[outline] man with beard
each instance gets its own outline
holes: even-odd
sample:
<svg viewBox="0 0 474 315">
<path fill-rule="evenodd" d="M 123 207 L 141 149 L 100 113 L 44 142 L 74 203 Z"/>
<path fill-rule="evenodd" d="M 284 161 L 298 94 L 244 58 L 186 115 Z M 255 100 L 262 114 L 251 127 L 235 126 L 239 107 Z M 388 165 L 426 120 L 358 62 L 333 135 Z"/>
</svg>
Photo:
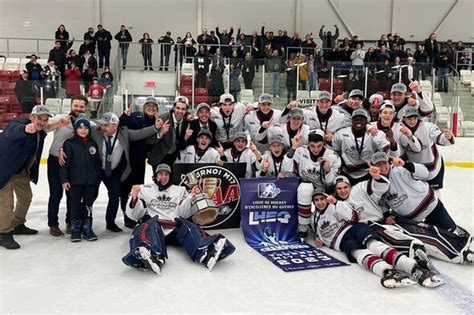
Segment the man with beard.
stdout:
<svg viewBox="0 0 474 315">
<path fill-rule="evenodd" d="M 214 121 L 210 120 L 211 108 L 207 103 L 201 103 L 197 106 L 196 113 L 197 118 L 193 119 L 189 125 L 189 129 L 193 131 L 191 135 L 188 139 L 187 142 L 188 145 L 193 145 L 197 143 L 197 136 L 202 129 L 208 129 L 211 134 L 211 140 L 210 147 L 216 148 L 218 143 L 217 144 L 216 134 L 217 126 Z"/>
<path fill-rule="evenodd" d="M 348 177 L 352 185 L 370 178 L 369 171 L 369 167 L 370 159 L 373 153 L 381 151 L 390 151 L 392 156 L 398 156 L 398 146 L 396 142 L 391 146 L 384 133 L 379 131 L 373 136 L 367 130 L 368 113 L 364 109 L 360 108 L 353 111 L 352 116 L 352 126 L 341 129 L 335 134 L 332 143 L 332 148 L 341 155 L 342 163 L 342 174 Z"/>
<path fill-rule="evenodd" d="M 272 109 L 273 101 L 273 97 L 269 94 L 262 94 L 259 98 L 258 106 L 259 106 L 257 110 L 251 112 L 245 116 L 245 127 L 249 132 L 252 140 L 256 145 L 259 151 L 263 152 L 269 148 L 269 145 L 267 137 L 267 132 L 269 127 L 279 123 L 281 115 L 281 111 L 277 109 Z"/>
<path fill-rule="evenodd" d="M 63 153 L 62 149 L 64 141 L 70 138 L 74 135 L 74 123 L 76 119 L 80 114 L 84 114 L 89 100 L 84 95 L 74 95 L 71 99 L 71 110 L 69 114 L 69 123 L 65 126 L 59 128 L 54 131 L 54 137 L 49 151 L 49 155 L 47 163 L 47 172 L 50 195 L 48 202 L 48 225 L 50 228 L 50 234 L 55 237 L 62 236 L 64 234 L 59 227 L 58 217 L 59 207 L 63 194 L 63 190 L 59 175 L 60 169 L 59 156 Z M 70 214 L 71 206 L 69 192 L 66 190 L 66 206 L 67 210 L 66 215 L 66 221 L 67 227 L 66 232 L 70 234 Z"/>
</svg>

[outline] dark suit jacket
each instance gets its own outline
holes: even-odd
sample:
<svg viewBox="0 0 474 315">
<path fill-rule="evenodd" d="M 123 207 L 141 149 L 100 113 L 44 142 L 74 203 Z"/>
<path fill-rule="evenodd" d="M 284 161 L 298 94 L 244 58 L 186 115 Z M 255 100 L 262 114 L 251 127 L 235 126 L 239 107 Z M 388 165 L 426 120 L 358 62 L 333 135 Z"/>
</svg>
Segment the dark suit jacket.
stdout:
<svg viewBox="0 0 474 315">
<path fill-rule="evenodd" d="M 124 151 L 126 162 L 126 167 L 121 177 L 122 183 L 127 178 L 131 171 L 130 162 L 130 155 L 129 151 L 130 145 L 130 141 L 136 141 L 144 139 L 155 135 L 157 131 L 154 126 L 150 126 L 142 129 L 136 130 L 130 130 L 126 127 L 119 127 L 117 130 L 117 136 Z M 91 137 L 97 144 L 99 152 L 102 152 L 103 145 L 104 141 L 104 137 L 99 125 L 91 128 Z"/>
<path fill-rule="evenodd" d="M 190 125 L 190 129 L 193 130 L 193 134 L 191 135 L 187 141 L 187 145 L 193 145 L 197 143 L 197 136 L 201 128 L 199 121 L 199 119 L 195 119 L 188 125 Z M 217 147 L 218 141 L 217 143 L 216 137 L 216 133 L 217 127 L 216 123 L 210 120 L 208 122 L 208 126 L 210 131 L 212 135 L 211 144 L 210 142 L 210 147 Z"/>
<path fill-rule="evenodd" d="M 189 123 L 184 117 L 180 129 L 180 133 L 177 137 L 178 143 L 175 143 L 175 132 L 174 121 L 173 116 L 171 111 L 160 115 L 160 118 L 165 122 L 168 120 L 170 124 L 170 128 L 168 132 L 160 139 L 155 136 L 147 138 L 147 144 L 151 145 L 150 151 L 148 157 L 148 164 L 154 166 L 158 165 L 174 145 L 176 145 L 176 149 L 178 152 L 186 147 L 186 141 L 184 140 L 184 136 Z"/>
</svg>

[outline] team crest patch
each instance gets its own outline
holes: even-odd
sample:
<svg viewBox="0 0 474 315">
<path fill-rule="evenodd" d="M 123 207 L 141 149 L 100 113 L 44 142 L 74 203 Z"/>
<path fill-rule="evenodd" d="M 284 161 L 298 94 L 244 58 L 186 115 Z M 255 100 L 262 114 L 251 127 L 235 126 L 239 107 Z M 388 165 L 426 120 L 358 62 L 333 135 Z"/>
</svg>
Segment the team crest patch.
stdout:
<svg viewBox="0 0 474 315">
<path fill-rule="evenodd" d="M 95 147 L 91 146 L 89 149 L 89 153 L 92 155 L 95 155 L 97 153 L 97 149 Z"/>
</svg>

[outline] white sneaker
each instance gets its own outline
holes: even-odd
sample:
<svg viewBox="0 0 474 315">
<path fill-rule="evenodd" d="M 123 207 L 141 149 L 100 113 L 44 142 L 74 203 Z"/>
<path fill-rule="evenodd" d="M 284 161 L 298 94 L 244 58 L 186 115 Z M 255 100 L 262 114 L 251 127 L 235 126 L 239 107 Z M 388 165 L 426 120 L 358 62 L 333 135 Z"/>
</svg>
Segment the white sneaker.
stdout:
<svg viewBox="0 0 474 315">
<path fill-rule="evenodd" d="M 219 239 L 209 246 L 206 253 L 201 260 L 201 264 L 202 262 L 211 272 L 218 260 L 220 255 L 222 252 L 225 246 L 227 240 L 224 237 Z"/>
<path fill-rule="evenodd" d="M 135 253 L 138 258 L 144 263 L 147 268 L 152 270 L 157 275 L 161 276 L 161 266 L 164 264 L 153 255 L 152 254 L 149 249 L 144 246 L 140 246 L 136 249 Z"/>
</svg>

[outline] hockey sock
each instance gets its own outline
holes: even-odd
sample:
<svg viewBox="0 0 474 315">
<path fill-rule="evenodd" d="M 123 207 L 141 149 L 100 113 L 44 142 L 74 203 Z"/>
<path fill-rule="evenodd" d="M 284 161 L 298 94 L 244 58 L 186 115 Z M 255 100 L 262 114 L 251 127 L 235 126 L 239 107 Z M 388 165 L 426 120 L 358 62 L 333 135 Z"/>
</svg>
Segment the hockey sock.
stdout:
<svg viewBox="0 0 474 315">
<path fill-rule="evenodd" d="M 304 205 L 298 204 L 298 223 L 304 225 L 309 225 L 310 221 L 311 211 L 311 205 Z"/>
<path fill-rule="evenodd" d="M 383 277 L 383 274 L 386 269 L 391 269 L 391 266 L 385 262 L 382 258 L 373 254 L 370 250 L 366 249 L 359 249 L 351 251 L 351 255 L 356 259 L 358 264 L 367 270 L 372 272 L 380 277 Z"/>
<path fill-rule="evenodd" d="M 376 255 L 382 257 L 386 262 L 394 267 L 399 270 L 401 270 L 410 274 L 413 268 L 416 264 L 415 260 L 407 256 L 402 254 L 395 249 L 379 241 L 375 240 L 371 240 L 367 245 L 367 248 Z"/>
</svg>

